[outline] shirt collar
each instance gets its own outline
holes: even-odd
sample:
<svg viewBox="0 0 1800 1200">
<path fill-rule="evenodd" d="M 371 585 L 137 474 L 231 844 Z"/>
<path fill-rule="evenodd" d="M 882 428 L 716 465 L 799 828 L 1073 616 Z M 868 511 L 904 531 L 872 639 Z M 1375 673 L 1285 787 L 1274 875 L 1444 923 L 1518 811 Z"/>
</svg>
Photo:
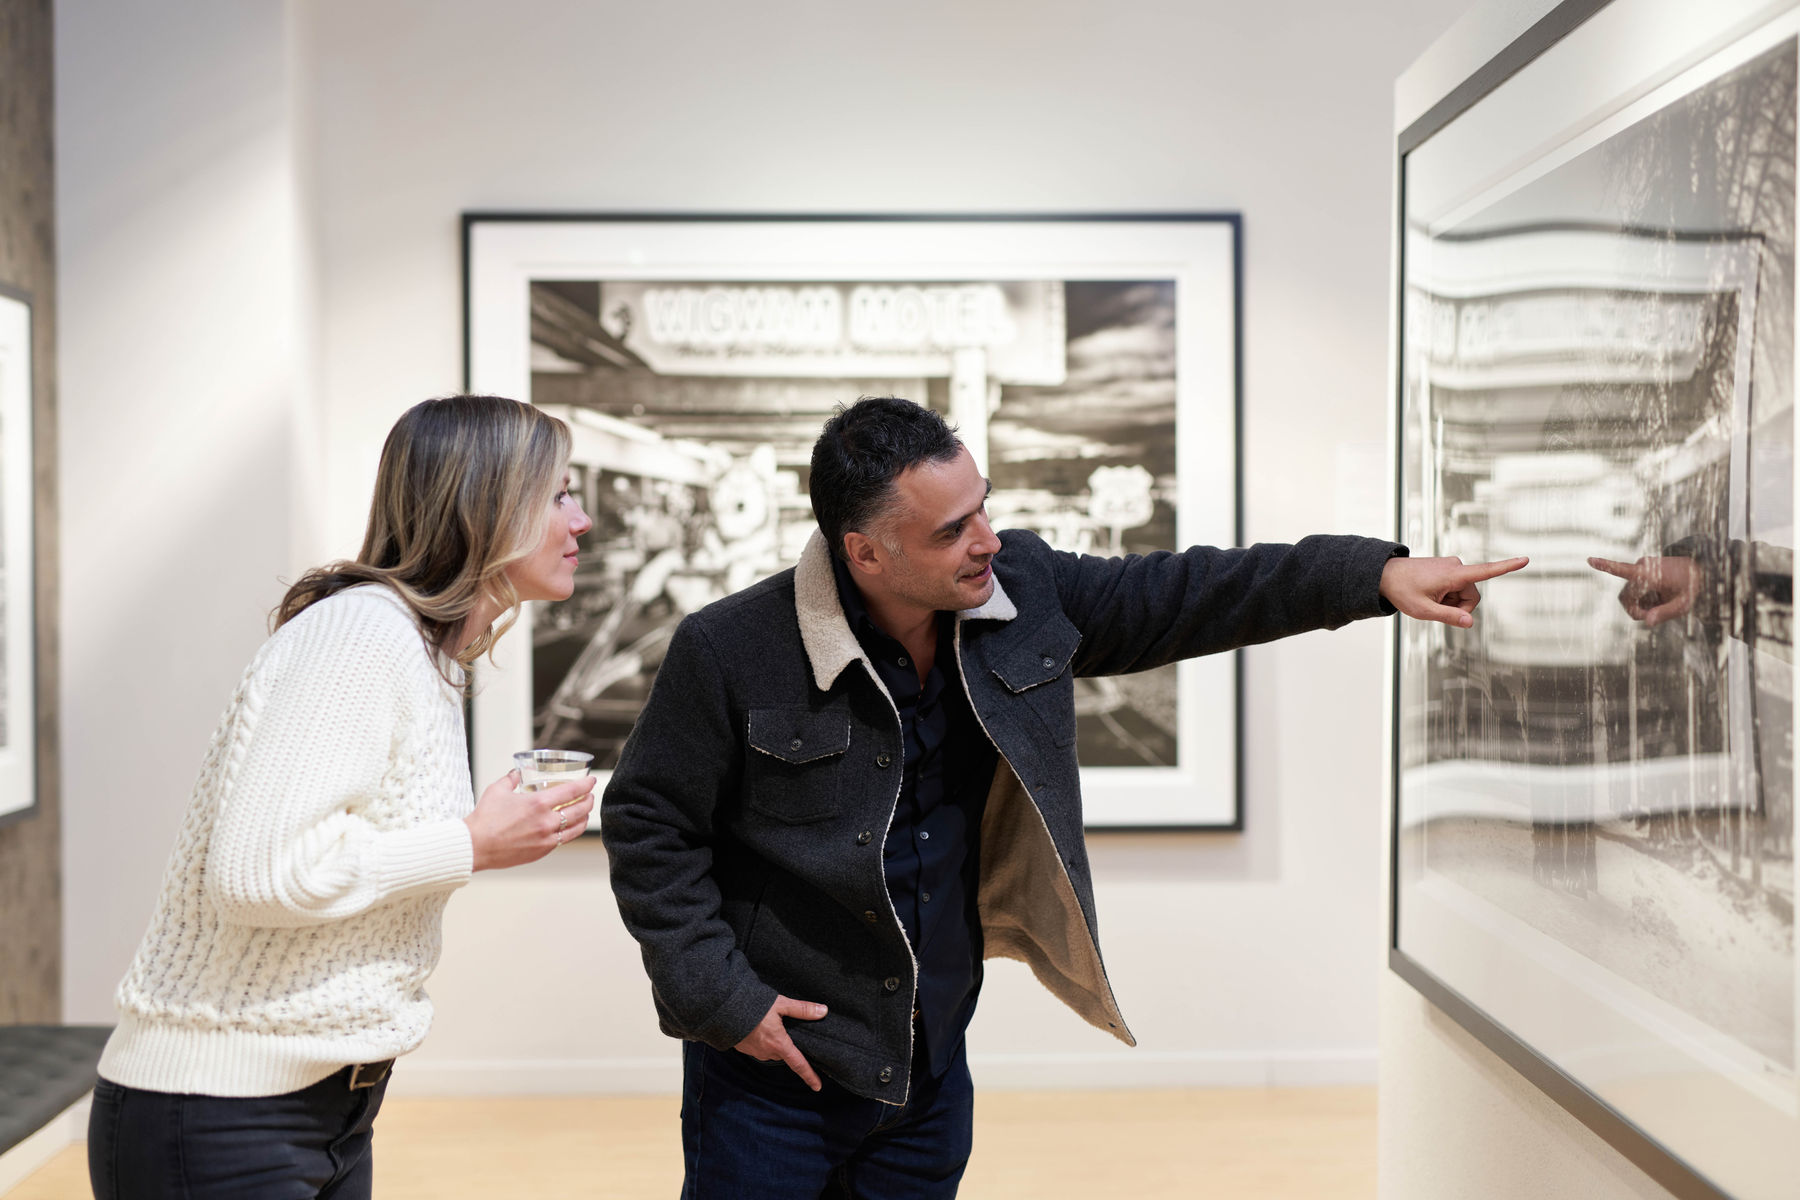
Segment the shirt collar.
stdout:
<svg viewBox="0 0 1800 1200">
<path fill-rule="evenodd" d="M 877 638 L 893 639 L 876 625 L 869 614 L 867 606 L 847 564 L 838 555 L 832 554 L 830 559 L 838 596 L 846 620 L 851 630 L 866 651 L 870 649 L 871 640 Z"/>
<path fill-rule="evenodd" d="M 865 654 L 879 672 L 890 669 L 902 672 L 910 678 L 913 669 L 905 657 L 894 658 L 905 649 L 897 640 L 874 623 L 848 564 L 834 554 L 831 561 L 839 599 L 846 621 Z M 928 704 L 936 700 L 945 685 L 946 678 L 955 679 L 954 646 L 953 634 L 957 612 L 939 610 L 936 633 L 937 651 L 927 680 L 919 687 L 918 698 L 920 703 Z M 913 695 L 913 687 L 909 684 L 899 689 L 907 696 Z"/>
</svg>

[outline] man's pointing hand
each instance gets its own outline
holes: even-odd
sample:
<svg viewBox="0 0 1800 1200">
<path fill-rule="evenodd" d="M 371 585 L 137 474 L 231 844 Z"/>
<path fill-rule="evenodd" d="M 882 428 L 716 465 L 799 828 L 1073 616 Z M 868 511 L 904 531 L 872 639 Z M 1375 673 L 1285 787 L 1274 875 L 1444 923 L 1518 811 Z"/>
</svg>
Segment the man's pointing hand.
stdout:
<svg viewBox="0 0 1800 1200">
<path fill-rule="evenodd" d="M 1529 559 L 1520 557 L 1495 562 L 1466 565 L 1457 557 L 1425 558 L 1394 557 L 1384 565 L 1379 588 L 1380 594 L 1398 611 L 1416 619 L 1433 621 L 1464 628 L 1473 625 L 1472 611 L 1481 600 L 1476 583 L 1524 568 Z"/>
</svg>

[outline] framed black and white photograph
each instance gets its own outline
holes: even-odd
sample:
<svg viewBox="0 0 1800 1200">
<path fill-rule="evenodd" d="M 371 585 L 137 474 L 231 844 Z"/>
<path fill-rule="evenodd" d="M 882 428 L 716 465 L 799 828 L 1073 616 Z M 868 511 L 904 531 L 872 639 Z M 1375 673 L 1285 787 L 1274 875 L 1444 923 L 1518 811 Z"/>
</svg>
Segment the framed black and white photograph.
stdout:
<svg viewBox="0 0 1800 1200">
<path fill-rule="evenodd" d="M 35 640 L 34 605 L 34 490 L 32 404 L 32 311 L 28 295 L 0 286 L 0 821 L 21 816 L 36 808 Z"/>
<path fill-rule="evenodd" d="M 1397 431 L 1399 534 L 1415 554 L 1532 559 L 1524 572 L 1491 582 L 1472 630 L 1406 622 L 1396 631 L 1392 968 L 1678 1196 L 1792 1198 L 1800 1175 L 1800 1088 L 1796 1056 L 1793 596 L 1796 73 L 1800 13 L 1737 3 L 1709 6 L 1621 0 L 1566 5 L 1401 136 Z"/>
<path fill-rule="evenodd" d="M 994 485 L 988 511 L 996 529 L 1029 528 L 1060 549 L 1108 556 L 1238 541 L 1239 223 L 1234 215 L 984 218 L 469 214 L 464 220 L 468 387 L 531 401 L 567 421 L 574 434 L 572 486 L 596 524 L 584 538 L 574 597 L 528 609 L 527 625 L 481 674 L 471 723 L 477 779 L 502 774 L 514 751 L 539 745 L 590 751 L 602 774 L 614 764 L 681 616 L 795 563 L 815 527 L 806 490 L 811 444 L 835 407 L 866 395 L 898 395 L 943 412 Z M 1078 682 L 1078 737 L 1090 827 L 1240 828 L 1238 656 L 1224 655 L 1131 676 Z"/>
</svg>

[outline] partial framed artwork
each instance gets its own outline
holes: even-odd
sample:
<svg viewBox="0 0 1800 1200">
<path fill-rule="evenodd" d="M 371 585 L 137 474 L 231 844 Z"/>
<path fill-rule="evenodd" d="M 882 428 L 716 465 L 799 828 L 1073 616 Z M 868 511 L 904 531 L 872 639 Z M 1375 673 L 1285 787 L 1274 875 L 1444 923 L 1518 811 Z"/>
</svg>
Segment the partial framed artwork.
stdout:
<svg viewBox="0 0 1800 1200">
<path fill-rule="evenodd" d="M 36 674 L 34 534 L 35 498 L 32 413 L 32 307 L 28 294 L 0 285 L 0 823 L 23 818 L 37 809 L 35 690 Z"/>
<path fill-rule="evenodd" d="M 1396 410 L 1398 534 L 1417 554 L 1531 558 L 1528 569 L 1491 583 L 1472 630 L 1405 622 L 1396 633 L 1391 968 L 1677 1196 L 1772 1200 L 1800 1195 L 1800 1088 L 1796 1057 L 1793 595 L 1796 75 L 1800 11 L 1784 3 L 1566 2 L 1400 134 Z"/>
<path fill-rule="evenodd" d="M 575 595 L 562 604 L 534 605 L 479 680 L 471 717 L 476 777 L 502 774 L 515 750 L 544 745 L 592 751 L 602 775 L 615 763 L 680 617 L 795 562 L 815 527 L 806 490 L 811 444 L 835 407 L 864 395 L 900 395 L 944 412 L 994 484 L 988 507 L 996 528 L 1029 528 L 1062 550 L 1111 555 L 1239 541 L 1240 220 L 1233 214 L 1025 217 L 591 215 L 478 213 L 464 215 L 467 386 L 530 401 L 566 420 L 575 435 L 572 486 L 596 524 L 584 540 Z M 1238 656 L 1221 655 L 1139 675 L 1078 682 L 1078 738 L 1089 827 L 1241 829 Z"/>
</svg>

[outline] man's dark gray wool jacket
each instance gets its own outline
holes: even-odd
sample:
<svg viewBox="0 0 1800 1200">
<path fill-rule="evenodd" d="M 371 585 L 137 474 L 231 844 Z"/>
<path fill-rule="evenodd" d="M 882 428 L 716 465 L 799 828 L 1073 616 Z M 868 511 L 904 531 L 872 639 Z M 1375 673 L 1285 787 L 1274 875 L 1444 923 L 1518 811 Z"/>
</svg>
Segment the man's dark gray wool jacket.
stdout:
<svg viewBox="0 0 1800 1200">
<path fill-rule="evenodd" d="M 683 619 L 603 799 L 602 830 L 623 920 L 640 943 L 664 1032 L 726 1050 L 748 1036 L 780 994 L 830 1006 L 824 1020 L 788 1022 L 792 1038 L 814 1067 L 855 1093 L 893 1103 L 905 1102 L 912 1054 L 915 963 L 886 887 L 882 851 L 901 783 L 901 733 L 896 710 L 844 618 L 823 537 L 816 533 L 798 565 Z M 1054 551 L 1033 533 L 1007 530 L 994 561 L 995 590 L 986 605 L 957 614 L 955 637 L 961 672 L 980 723 L 1001 754 L 981 827 L 979 904 L 986 957 L 1014 957 L 1083 1018 L 1133 1045 L 1100 957 L 1077 769 L 1073 677 L 1125 673 L 1391 612 L 1377 591 L 1384 562 L 1406 550 L 1390 542 L 1334 535 L 1228 551 L 1206 547 L 1111 560 Z"/>
</svg>

